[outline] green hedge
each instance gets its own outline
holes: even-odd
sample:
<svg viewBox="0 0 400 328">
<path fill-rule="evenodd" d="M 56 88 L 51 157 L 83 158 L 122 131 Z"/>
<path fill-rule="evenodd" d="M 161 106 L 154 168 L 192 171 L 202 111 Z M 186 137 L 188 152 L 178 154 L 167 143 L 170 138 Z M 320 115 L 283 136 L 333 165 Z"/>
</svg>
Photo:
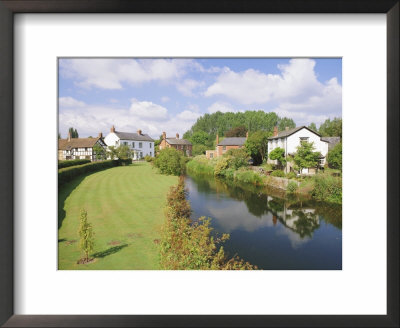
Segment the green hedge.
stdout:
<svg viewBox="0 0 400 328">
<path fill-rule="evenodd" d="M 74 160 L 66 160 L 58 161 L 58 169 L 60 169 L 73 166 L 81 165 L 86 164 L 91 162 L 91 160 L 87 159 L 76 159 Z"/>
<path fill-rule="evenodd" d="M 58 182 L 59 186 L 60 186 L 66 183 L 83 174 L 98 171 L 109 168 L 121 165 L 123 160 L 107 160 L 109 161 L 94 162 L 86 164 L 63 168 L 58 170 Z"/>
</svg>

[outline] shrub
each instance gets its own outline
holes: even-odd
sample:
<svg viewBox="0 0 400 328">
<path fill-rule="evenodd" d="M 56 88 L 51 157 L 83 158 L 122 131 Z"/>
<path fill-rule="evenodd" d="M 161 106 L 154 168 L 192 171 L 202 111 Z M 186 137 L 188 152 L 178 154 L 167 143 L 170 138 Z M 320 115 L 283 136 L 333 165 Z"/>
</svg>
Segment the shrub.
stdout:
<svg viewBox="0 0 400 328">
<path fill-rule="evenodd" d="M 200 144 L 194 144 L 192 148 L 192 154 L 193 156 L 205 154 L 205 153 L 208 148 L 207 146 Z"/>
<path fill-rule="evenodd" d="M 232 168 L 227 168 L 229 169 L 225 169 L 224 174 L 225 178 L 230 180 L 234 180 L 235 174 L 235 170 Z"/>
<path fill-rule="evenodd" d="M 78 159 L 74 160 L 68 160 L 58 161 L 58 169 L 66 168 L 67 167 L 81 165 L 86 164 L 91 162 L 90 159 Z"/>
<path fill-rule="evenodd" d="M 184 182 L 183 178 L 181 178 L 178 185 L 171 188 L 167 197 L 166 220 L 162 230 L 162 236 L 160 246 L 160 264 L 163 269 L 182 270 L 194 269 L 199 270 L 224 270 L 247 269 L 256 269 L 256 267 L 238 258 L 227 259 L 222 246 L 218 248 L 218 245 L 229 238 L 229 234 L 224 234 L 220 237 L 211 235 L 212 229 L 210 226 L 210 220 L 203 217 L 192 223 L 190 219 L 191 211 L 190 206 L 185 197 Z"/>
<path fill-rule="evenodd" d="M 337 144 L 336 144 L 333 149 L 328 152 L 327 160 L 330 168 L 342 170 L 342 144 L 341 142 Z"/>
<path fill-rule="evenodd" d="M 81 251 L 85 254 L 84 262 L 88 262 L 89 260 L 89 253 L 93 251 L 94 244 L 94 240 L 93 235 L 94 235 L 92 225 L 88 222 L 87 217 L 87 211 L 83 208 L 80 213 L 80 223 L 78 232 L 80 237 L 80 247 Z M 77 262 L 81 264 L 81 260 Z"/>
<path fill-rule="evenodd" d="M 271 176 L 278 177 L 285 177 L 285 173 L 281 170 L 276 170 L 272 172 L 271 175 Z"/>
<path fill-rule="evenodd" d="M 335 203 L 342 203 L 342 182 L 341 178 L 338 178 L 327 175 L 320 175 L 316 175 L 313 179 L 314 186 L 310 194 L 316 199 L 321 201 L 325 201 Z"/>
<path fill-rule="evenodd" d="M 154 161 L 154 165 L 158 168 L 161 174 L 171 175 L 175 175 L 177 176 L 181 175 L 185 173 L 185 161 L 183 155 L 177 150 L 173 148 L 166 148 L 161 150 L 159 154 Z"/>
<path fill-rule="evenodd" d="M 232 149 L 228 150 L 224 156 L 228 156 L 230 158 L 229 163 L 229 167 L 230 167 L 236 170 L 242 167 L 247 167 L 250 157 L 246 151 L 246 150 L 242 148 L 243 149 Z"/>
<path fill-rule="evenodd" d="M 151 156 L 147 155 L 143 158 L 148 162 L 152 162 L 154 158 Z"/>
<path fill-rule="evenodd" d="M 263 182 L 263 181 L 260 175 L 255 172 L 251 170 L 240 170 L 236 172 L 235 179 L 236 181 L 244 183 L 249 183 L 257 185 L 261 185 Z"/>
<path fill-rule="evenodd" d="M 298 187 L 297 183 L 293 181 L 290 181 L 287 186 L 286 192 L 287 191 L 289 193 L 295 193 L 297 191 Z"/>
<path fill-rule="evenodd" d="M 291 179 L 293 179 L 297 177 L 296 173 L 292 171 L 286 174 L 286 178 Z"/>
<path fill-rule="evenodd" d="M 218 157 L 217 160 L 216 164 L 214 168 L 214 175 L 217 176 L 223 176 L 224 174 L 225 168 L 226 170 L 229 166 L 229 164 L 231 157 L 232 156 L 225 156 L 223 157 Z"/>
<path fill-rule="evenodd" d="M 187 163 L 186 167 L 188 171 L 196 174 L 200 174 L 213 175 L 214 173 L 214 168 L 210 161 L 204 155 L 200 155 L 195 157 Z"/>
<path fill-rule="evenodd" d="M 64 184 L 83 174 L 98 171 L 116 166 L 121 165 L 121 162 L 116 160 L 107 160 L 109 161 L 94 162 L 86 164 L 75 166 L 63 168 L 58 171 L 58 182 L 59 186 Z"/>
</svg>

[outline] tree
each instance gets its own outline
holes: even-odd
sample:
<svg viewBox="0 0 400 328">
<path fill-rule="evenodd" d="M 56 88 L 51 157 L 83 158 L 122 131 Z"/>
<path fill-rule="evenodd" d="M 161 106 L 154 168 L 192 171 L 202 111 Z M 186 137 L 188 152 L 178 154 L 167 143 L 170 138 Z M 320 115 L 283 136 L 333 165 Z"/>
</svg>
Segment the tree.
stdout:
<svg viewBox="0 0 400 328">
<path fill-rule="evenodd" d="M 268 138 L 271 134 L 270 132 L 260 131 L 256 131 L 250 135 L 246 141 L 245 146 L 246 149 L 248 154 L 253 158 L 254 164 L 261 164 L 265 158 L 267 153 L 268 139 Z"/>
<path fill-rule="evenodd" d="M 198 155 L 205 154 L 206 150 L 208 149 L 207 146 L 200 144 L 194 144 L 192 148 L 192 155 L 194 156 Z"/>
<path fill-rule="evenodd" d="M 313 131 L 318 133 L 318 130 L 315 123 L 313 122 L 307 127 L 312 130 L 313 130 Z"/>
<path fill-rule="evenodd" d="M 319 128 L 319 132 L 322 136 L 327 137 L 334 137 L 334 136 L 338 137 L 342 137 L 342 118 L 335 118 L 331 121 L 330 119 L 324 120 L 326 121 L 322 123 Z"/>
<path fill-rule="evenodd" d="M 285 150 L 282 148 L 278 147 L 274 149 L 268 154 L 269 159 L 276 160 L 278 161 L 278 165 L 281 167 L 285 166 L 287 161 L 285 157 Z"/>
<path fill-rule="evenodd" d="M 62 134 L 58 133 L 58 139 L 61 139 L 61 135 Z"/>
<path fill-rule="evenodd" d="M 107 158 L 107 154 L 105 148 L 101 146 L 97 143 L 93 146 L 93 153 L 95 160 L 105 160 Z"/>
<path fill-rule="evenodd" d="M 193 145 L 207 145 L 209 140 L 209 134 L 203 131 L 200 131 L 193 133 L 189 140 L 191 141 Z"/>
<path fill-rule="evenodd" d="M 328 152 L 327 160 L 328 162 L 329 167 L 336 169 L 342 170 L 342 144 L 341 142 L 337 144 L 336 144 L 333 149 Z"/>
<path fill-rule="evenodd" d="M 69 133 L 71 136 L 71 138 L 79 138 L 79 134 L 78 134 L 77 130 L 72 127 L 70 128 L 69 129 Z"/>
<path fill-rule="evenodd" d="M 94 235 L 92 225 L 88 222 L 87 215 L 87 211 L 83 208 L 80 213 L 80 224 L 78 232 L 80 237 L 80 248 L 83 253 L 84 251 L 86 263 L 87 262 L 89 261 L 89 254 L 93 251 L 94 243 Z"/>
<path fill-rule="evenodd" d="M 185 170 L 185 160 L 180 151 L 179 151 L 174 148 L 166 148 L 162 149 L 156 158 L 153 162 L 156 167 L 160 170 L 160 173 L 168 175 L 176 175 L 178 176 L 184 174 Z"/>
<path fill-rule="evenodd" d="M 128 145 L 121 145 L 116 149 L 117 153 L 117 158 L 120 159 L 128 159 L 132 158 L 132 152 Z"/>
<path fill-rule="evenodd" d="M 283 118 L 279 118 L 278 121 L 278 127 L 279 131 L 282 131 L 286 129 L 286 127 L 289 127 L 287 128 L 292 129 L 296 127 L 296 125 L 292 119 L 285 117 Z"/>
<path fill-rule="evenodd" d="M 234 128 L 233 128 L 228 131 L 225 132 L 225 137 L 246 137 L 247 129 L 243 126 L 238 126 Z"/>
<path fill-rule="evenodd" d="M 118 159 L 118 149 L 114 146 L 109 146 L 108 149 L 107 153 L 108 155 L 111 159 L 111 160 Z"/>
<path fill-rule="evenodd" d="M 310 144 L 309 142 L 301 142 L 299 146 L 297 147 L 297 151 L 294 156 L 293 158 L 296 168 L 301 173 L 303 168 L 306 168 L 317 167 L 317 166 L 319 162 L 320 153 L 315 151 L 314 152 L 315 148 L 312 141 Z"/>
</svg>

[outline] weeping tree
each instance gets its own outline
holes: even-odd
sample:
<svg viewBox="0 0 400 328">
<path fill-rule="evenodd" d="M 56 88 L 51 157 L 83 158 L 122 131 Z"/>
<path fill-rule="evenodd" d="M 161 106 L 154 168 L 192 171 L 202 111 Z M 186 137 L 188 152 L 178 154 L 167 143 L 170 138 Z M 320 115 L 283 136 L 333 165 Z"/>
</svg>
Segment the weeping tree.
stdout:
<svg viewBox="0 0 400 328">
<path fill-rule="evenodd" d="M 94 235 L 92 226 L 88 221 L 87 216 L 87 212 L 85 209 L 81 209 L 80 216 L 80 220 L 79 231 L 78 231 L 80 238 L 80 248 L 84 255 L 85 255 L 84 259 L 87 263 L 89 260 L 89 255 L 91 251 L 92 253 L 94 246 Z"/>
</svg>

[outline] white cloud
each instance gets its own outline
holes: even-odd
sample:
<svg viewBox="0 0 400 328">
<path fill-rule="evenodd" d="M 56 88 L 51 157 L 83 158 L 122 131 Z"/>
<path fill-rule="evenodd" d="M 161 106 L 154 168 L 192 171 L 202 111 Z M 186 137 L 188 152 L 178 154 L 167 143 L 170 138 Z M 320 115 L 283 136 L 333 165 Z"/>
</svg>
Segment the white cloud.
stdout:
<svg viewBox="0 0 400 328">
<path fill-rule="evenodd" d="M 180 120 L 189 121 L 194 121 L 201 116 L 201 114 L 187 110 L 185 110 L 177 115 L 176 118 Z"/>
<path fill-rule="evenodd" d="M 214 113 L 218 111 L 225 113 L 228 112 L 236 112 L 236 110 L 232 108 L 230 104 L 223 102 L 215 102 L 207 109 L 209 113 Z"/>
<path fill-rule="evenodd" d="M 62 59 L 60 62 L 60 72 L 64 78 L 71 78 L 75 80 L 75 84 L 81 87 L 88 88 L 95 87 L 103 89 L 121 89 L 124 83 L 136 85 L 152 81 L 170 81 L 185 75 L 187 68 L 194 65 L 193 60 L 155 59 L 143 59 L 139 60 L 131 59 Z"/>
<path fill-rule="evenodd" d="M 205 82 L 198 81 L 191 79 L 186 79 L 182 82 L 177 84 L 177 88 L 179 92 L 188 97 L 192 97 L 195 96 L 194 91 L 193 93 L 194 89 L 195 89 L 205 84 L 203 83 Z"/>
<path fill-rule="evenodd" d="M 166 108 L 162 106 L 146 101 L 139 101 L 135 99 L 132 99 L 132 102 L 130 108 L 130 113 L 134 116 L 139 117 L 137 118 L 151 119 L 156 121 L 161 120 L 165 120 L 168 116 L 168 112 Z"/>
<path fill-rule="evenodd" d="M 164 97 L 161 97 L 161 101 L 164 103 L 171 101 L 170 100 L 170 98 L 166 96 L 162 96 Z"/>
<path fill-rule="evenodd" d="M 85 106 L 85 103 L 83 102 L 78 100 L 71 97 L 60 97 L 59 100 L 59 106 L 62 107 L 69 107 L 67 108 L 74 107 L 81 107 Z"/>
</svg>

